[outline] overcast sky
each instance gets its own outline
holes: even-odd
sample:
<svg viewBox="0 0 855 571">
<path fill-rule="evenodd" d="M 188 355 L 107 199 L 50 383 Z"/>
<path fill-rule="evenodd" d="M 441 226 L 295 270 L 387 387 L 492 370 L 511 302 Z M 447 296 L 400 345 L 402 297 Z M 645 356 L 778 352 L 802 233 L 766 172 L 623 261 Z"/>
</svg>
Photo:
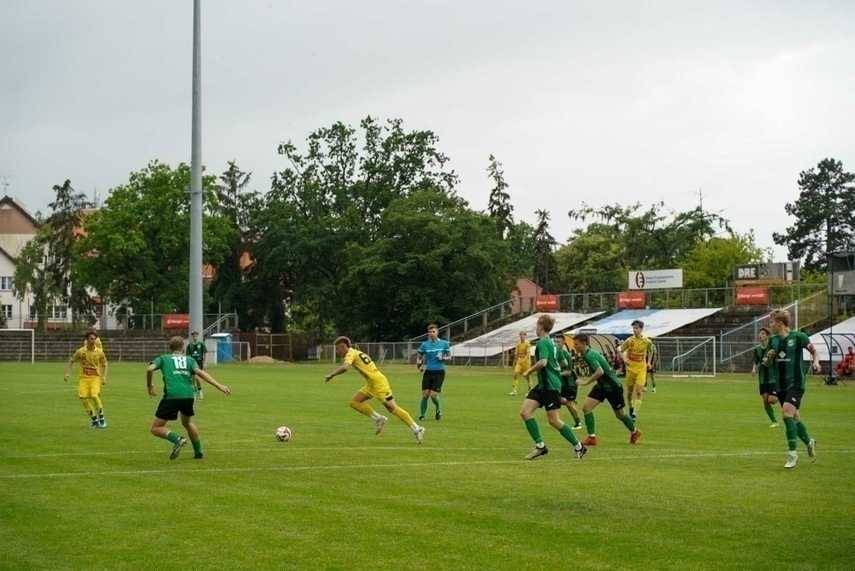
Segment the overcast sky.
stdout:
<svg viewBox="0 0 855 571">
<path fill-rule="evenodd" d="M 366 1 L 202 0 L 203 161 L 209 172 L 221 173 L 231 158 L 252 175 L 255 190 L 267 191 L 271 174 L 285 166 L 276 150 L 279 143 L 291 139 L 301 148 L 309 132 L 337 121 L 356 126 L 365 115 L 403 119 L 405 129 L 432 129 L 461 180 L 457 191 L 476 209 L 485 209 L 491 184 L 485 172 L 491 152 L 503 163 L 516 218 L 533 222 L 536 208 L 551 209 L 553 235 L 563 243 L 575 228 L 566 213 L 584 201 L 591 205 L 664 202 L 676 211 L 694 208 L 702 191 L 704 208 L 724 214 L 741 233 L 754 227 L 760 246 L 772 247 L 772 232 L 790 224 L 782 206 L 798 197 L 797 175 L 828 156 L 841 160 L 848 171 L 855 171 L 855 33 L 855 1 L 536 1 Z M 70 178 L 75 189 L 102 197 L 154 158 L 173 165 L 190 160 L 192 0 L 103 1 L 1 0 L 0 11 L 0 175 L 7 175 L 8 191 L 35 213 L 53 200 L 52 186 Z M 786 249 L 774 248 L 777 261 L 785 259 Z"/>
</svg>

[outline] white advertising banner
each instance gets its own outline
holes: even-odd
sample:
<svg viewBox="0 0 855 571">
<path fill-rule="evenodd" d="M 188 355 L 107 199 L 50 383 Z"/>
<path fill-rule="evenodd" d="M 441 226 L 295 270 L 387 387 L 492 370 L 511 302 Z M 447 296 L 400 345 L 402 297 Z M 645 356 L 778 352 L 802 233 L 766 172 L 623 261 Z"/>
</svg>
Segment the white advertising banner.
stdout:
<svg viewBox="0 0 855 571">
<path fill-rule="evenodd" d="M 629 290 L 647 290 L 656 289 L 679 288 L 683 288 L 683 273 L 682 269 L 667 269 L 667 270 L 633 271 L 629 271 Z"/>
</svg>

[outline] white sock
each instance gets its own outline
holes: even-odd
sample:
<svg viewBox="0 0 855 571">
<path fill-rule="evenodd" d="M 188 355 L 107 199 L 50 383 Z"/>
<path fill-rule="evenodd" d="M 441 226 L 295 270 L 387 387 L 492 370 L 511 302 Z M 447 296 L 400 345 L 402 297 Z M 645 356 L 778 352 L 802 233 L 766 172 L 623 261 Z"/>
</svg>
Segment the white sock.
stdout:
<svg viewBox="0 0 855 571">
<path fill-rule="evenodd" d="M 574 450 L 578 450 L 577 451 L 582 449 L 582 444 L 580 443 L 578 443 L 574 445 Z"/>
<path fill-rule="evenodd" d="M 417 423 L 415 423 L 411 426 L 411 430 L 415 433 L 419 431 L 420 427 Z"/>
<path fill-rule="evenodd" d="M 372 415 L 371 418 L 376 421 L 378 421 L 382 418 L 384 418 L 379 413 L 375 411 Z"/>
</svg>

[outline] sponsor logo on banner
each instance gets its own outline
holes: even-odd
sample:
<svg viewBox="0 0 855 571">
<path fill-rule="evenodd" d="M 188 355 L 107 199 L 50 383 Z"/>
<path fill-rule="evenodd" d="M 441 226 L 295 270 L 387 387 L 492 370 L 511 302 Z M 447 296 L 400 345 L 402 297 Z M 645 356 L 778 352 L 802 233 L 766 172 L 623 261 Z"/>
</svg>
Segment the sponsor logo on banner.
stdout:
<svg viewBox="0 0 855 571">
<path fill-rule="evenodd" d="M 633 271 L 629 271 L 629 290 L 635 290 L 662 289 L 683 287 L 683 273 L 681 269 L 668 269 L 669 270 Z"/>
<path fill-rule="evenodd" d="M 545 312 L 557 312 L 560 308 L 560 303 L 559 296 L 555 295 L 542 295 L 535 298 L 535 307 L 536 311 Z"/>
<path fill-rule="evenodd" d="M 740 287 L 736 289 L 735 305 L 769 305 L 769 290 L 765 287 Z"/>
<path fill-rule="evenodd" d="M 618 294 L 618 308 L 623 309 L 642 309 L 646 307 L 646 294 L 643 292 L 622 292 Z"/>
<path fill-rule="evenodd" d="M 163 315 L 162 322 L 163 329 L 182 329 L 189 328 L 190 318 L 189 314 L 171 314 L 167 315 Z"/>
</svg>

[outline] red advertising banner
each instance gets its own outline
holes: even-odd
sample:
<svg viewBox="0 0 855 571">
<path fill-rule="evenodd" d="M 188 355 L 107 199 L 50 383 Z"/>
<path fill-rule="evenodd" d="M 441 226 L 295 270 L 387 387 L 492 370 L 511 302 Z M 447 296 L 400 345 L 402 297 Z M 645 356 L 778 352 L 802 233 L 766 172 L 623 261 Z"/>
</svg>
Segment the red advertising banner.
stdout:
<svg viewBox="0 0 855 571">
<path fill-rule="evenodd" d="M 737 305 L 768 305 L 770 300 L 769 295 L 769 289 L 765 287 L 741 287 L 736 288 L 735 303 Z"/>
<path fill-rule="evenodd" d="M 169 314 L 162 317 L 162 325 L 163 329 L 188 329 L 190 323 L 189 314 Z"/>
<path fill-rule="evenodd" d="M 535 298 L 535 310 L 541 312 L 557 312 L 560 308 L 560 303 L 559 296 L 555 295 L 542 295 Z"/>
<path fill-rule="evenodd" d="M 618 307 L 621 309 L 644 309 L 646 306 L 646 294 L 643 292 L 622 292 L 618 294 Z"/>
</svg>

